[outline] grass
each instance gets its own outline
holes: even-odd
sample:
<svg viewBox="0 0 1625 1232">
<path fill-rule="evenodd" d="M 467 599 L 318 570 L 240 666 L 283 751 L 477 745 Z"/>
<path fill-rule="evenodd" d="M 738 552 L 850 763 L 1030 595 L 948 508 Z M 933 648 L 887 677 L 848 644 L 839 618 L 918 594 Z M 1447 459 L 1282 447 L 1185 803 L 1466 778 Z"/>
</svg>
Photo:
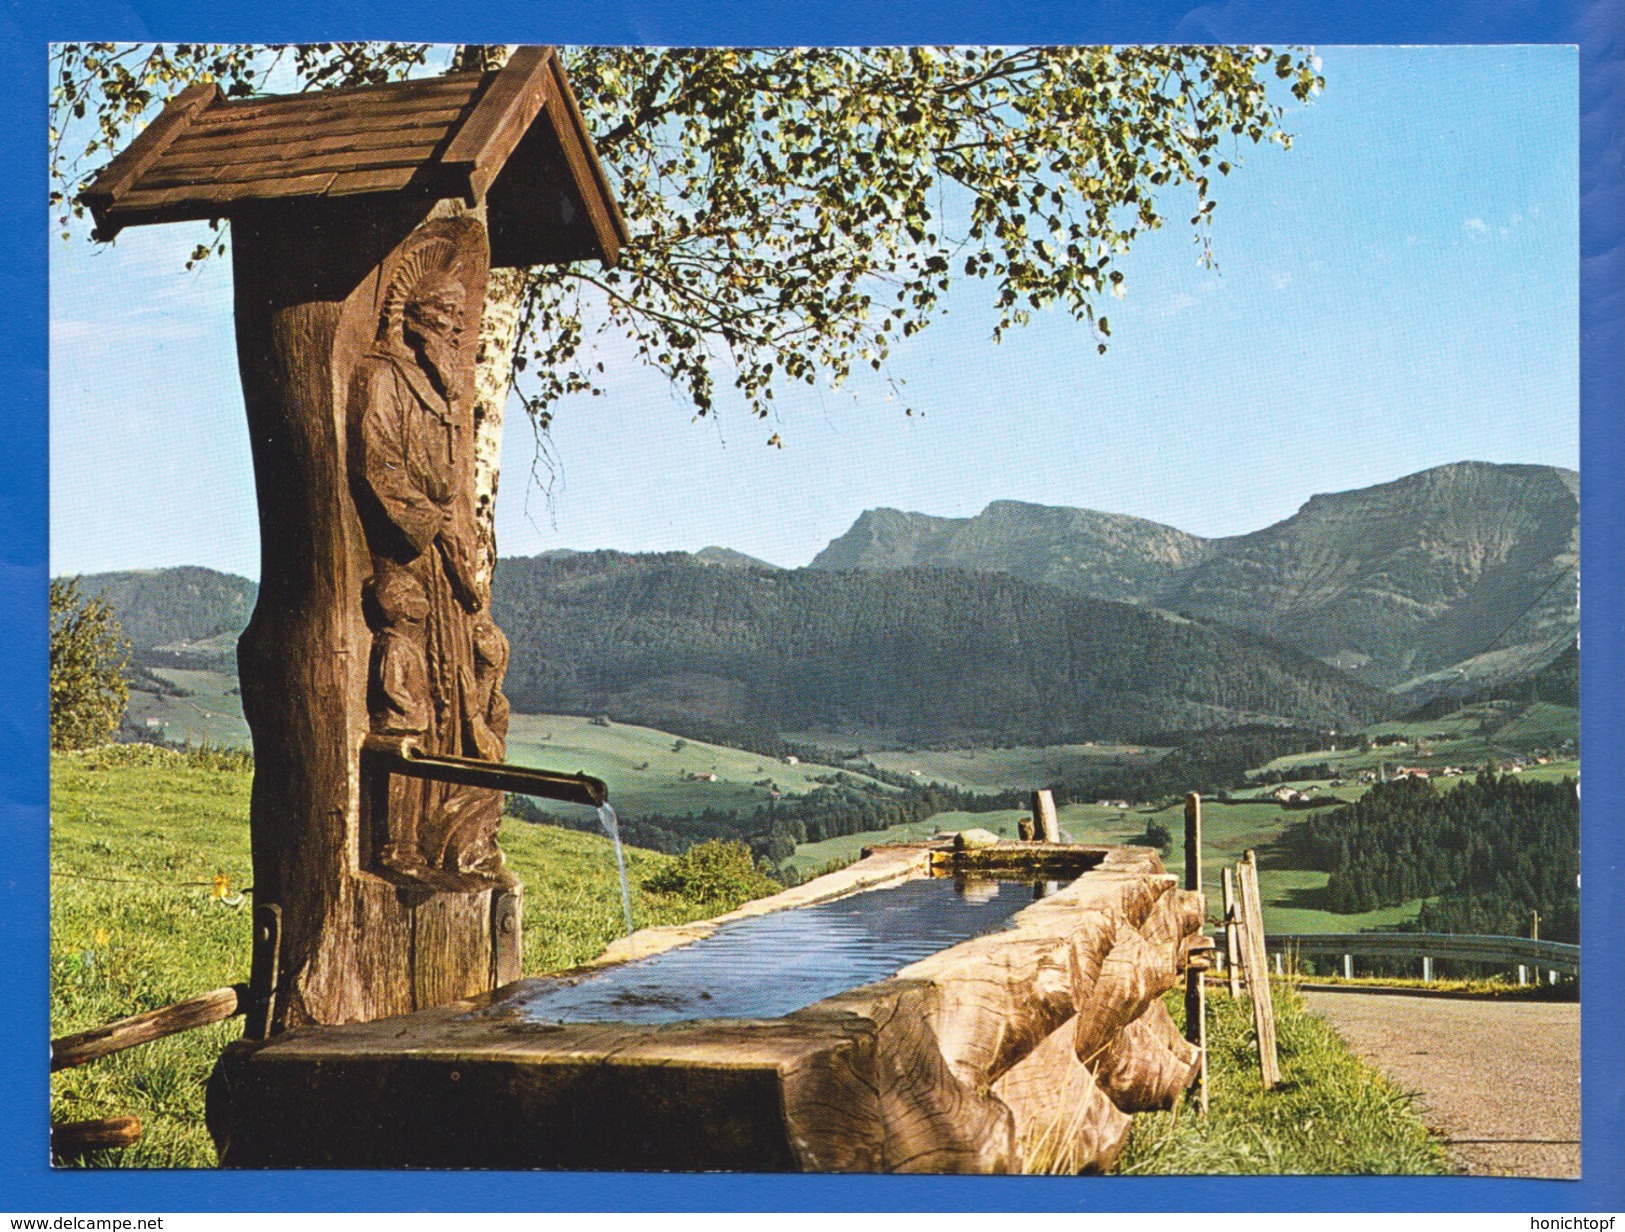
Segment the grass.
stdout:
<svg viewBox="0 0 1625 1232">
<path fill-rule="evenodd" d="M 1537 702 L 1530 705 L 1516 718 L 1494 733 L 1497 742 L 1520 747 L 1553 747 L 1569 739 L 1579 740 L 1579 712 L 1577 708 L 1551 703 Z"/>
<path fill-rule="evenodd" d="M 1202 802 L 1203 882 L 1211 922 L 1219 920 L 1222 907 L 1222 867 L 1235 865 L 1249 849 L 1257 851 L 1266 932 L 1288 933 L 1350 932 L 1368 928 L 1387 928 L 1416 918 L 1424 901 L 1420 898 L 1394 907 L 1358 914 L 1338 914 L 1320 906 L 1329 873 L 1290 866 L 1295 855 L 1280 842 L 1287 828 L 1319 811 L 1286 809 L 1271 798 Z M 1160 821 L 1175 839 L 1165 860 L 1170 872 L 1183 873 L 1183 804 L 1176 804 L 1150 814 L 1134 809 L 1124 819 L 1142 829 L 1148 816 Z M 1324 790 L 1344 801 L 1356 798 L 1366 789 L 1359 785 Z"/>
<path fill-rule="evenodd" d="M 250 906 L 241 893 L 249 878 L 248 809 L 250 774 L 241 755 L 206 751 L 186 754 L 144 746 L 112 746 L 86 753 L 55 756 L 52 766 L 51 1034 L 58 1037 L 248 979 Z M 88 1162 L 138 1167 L 210 1167 L 216 1158 L 203 1123 L 203 1085 L 222 1047 L 240 1034 L 240 1022 L 227 1022 L 155 1042 L 52 1076 L 52 1120 L 76 1120 L 127 1114 L 141 1118 L 145 1134 L 135 1147 L 94 1157 Z M 573 966 L 594 956 L 623 931 L 616 866 L 606 837 L 508 820 L 502 833 L 509 864 L 525 884 L 524 969 L 529 974 Z M 728 907 L 643 891 L 640 883 L 672 860 L 658 853 L 627 849 L 637 926 L 700 918 Z M 215 897 L 216 877 L 225 877 L 225 897 Z"/>
<path fill-rule="evenodd" d="M 1381 765 L 1460 766 L 1472 772 L 1487 762 L 1502 762 L 1516 754 L 1527 754 L 1537 749 L 1557 749 L 1564 741 L 1579 739 L 1579 711 L 1573 707 L 1541 702 L 1526 704 L 1491 702 L 1472 705 L 1433 720 L 1394 720 L 1372 725 L 1360 733 L 1367 737 L 1398 736 L 1421 742 L 1426 751 L 1418 754 L 1412 744 L 1380 746 L 1363 752 L 1357 744 L 1337 752 L 1317 751 L 1282 756 L 1260 769 L 1283 771 L 1324 762 L 1343 775 L 1374 769 Z"/>
<path fill-rule="evenodd" d="M 570 772 L 584 771 L 604 779 L 611 786 L 613 803 L 623 818 L 634 819 L 644 814 L 682 815 L 712 809 L 748 814 L 768 803 L 775 789 L 786 796 L 805 794 L 837 772 L 834 767 L 810 763 L 789 764 L 772 757 L 697 740 L 682 739 L 656 729 L 620 723 L 602 726 L 585 717 L 517 714 L 511 719 L 507 750 L 508 761 Z M 714 783 L 697 777 L 716 774 Z M 860 775 L 852 775 L 864 783 L 875 782 Z"/>
<path fill-rule="evenodd" d="M 1356 976 L 1349 980 L 1334 974 L 1316 975 L 1292 974 L 1289 967 L 1289 975 L 1297 986 L 1344 987 L 1351 989 L 1412 989 L 1433 993 L 1446 993 L 1507 1000 L 1573 1001 L 1578 998 L 1578 984 L 1573 978 L 1565 978 L 1555 985 L 1536 980 L 1522 987 L 1505 974 L 1487 978 L 1436 978 L 1427 982 L 1419 977 Z"/>
<path fill-rule="evenodd" d="M 138 727 L 145 727 L 148 719 L 155 719 L 162 725 L 158 730 L 166 741 L 246 747 L 250 741 L 248 725 L 243 715 L 235 675 L 222 672 L 159 667 L 152 669 L 153 674 L 187 692 L 185 697 L 158 695 L 132 689 L 129 696 L 128 719 Z"/>
<path fill-rule="evenodd" d="M 916 773 L 922 783 L 936 782 L 969 790 L 999 791 L 1012 787 L 1032 786 L 1076 778 L 1108 768 L 1149 765 L 1167 753 L 1166 749 L 1136 746 L 1088 743 L 1042 746 L 906 751 L 893 750 L 869 752 L 866 758 L 879 768 L 903 774 Z"/>
<path fill-rule="evenodd" d="M 1275 984 L 1274 999 L 1282 1082 L 1273 1092 L 1261 1090 L 1248 1001 L 1209 991 L 1209 1113 L 1204 1119 L 1187 1102 L 1168 1112 L 1136 1114 L 1129 1142 L 1115 1169 L 1121 1175 L 1279 1174 L 1444 1174 L 1453 1171 L 1443 1143 L 1424 1126 L 1408 1097 L 1387 1078 L 1355 1056 L 1326 1022 L 1310 1013 L 1286 984 Z M 1182 992 L 1172 992 L 1164 999 L 1177 1021 L 1183 1022 Z"/>
<path fill-rule="evenodd" d="M 842 865 L 856 861 L 865 847 L 923 840 L 940 831 L 979 827 L 988 829 L 1003 838 L 1016 839 L 1018 819 L 1029 815 L 1026 810 L 1007 809 L 980 813 L 943 812 L 917 823 L 906 823 L 879 830 L 864 831 L 797 846 L 794 855 L 786 862 L 805 878 L 833 865 Z"/>
<path fill-rule="evenodd" d="M 142 746 L 117 746 L 53 758 L 51 1032 L 56 1037 L 248 978 L 248 800 L 250 777 L 244 758 L 227 750 L 176 752 Z M 1405 1130 L 1386 1154 L 1368 1123 L 1409 1124 L 1406 1101 L 1371 1075 L 1346 1072 L 1341 1043 L 1285 993 L 1281 999 L 1283 1058 L 1291 1048 L 1290 1087 L 1264 1100 L 1245 1080 L 1248 1025 L 1225 996 L 1214 998 L 1214 1061 L 1240 1070 L 1214 1081 L 1215 1117 L 1193 1129 L 1186 1111 L 1143 1118 L 1123 1165 L 1125 1171 L 1438 1171 L 1443 1164 Z M 751 753 L 676 738 L 651 729 L 558 716 L 515 716 L 513 760 L 599 774 L 613 784 L 623 813 L 753 807 L 775 788 L 788 795 L 811 789 L 830 767 L 783 764 Z M 203 1085 L 216 1056 L 241 1026 L 227 1023 L 181 1035 L 53 1076 L 52 1117 L 62 1121 L 132 1113 L 147 1127 L 141 1144 L 90 1162 L 142 1167 L 207 1167 L 215 1162 L 202 1117 Z M 623 930 L 610 843 L 598 835 L 508 821 L 502 837 L 510 865 L 525 883 L 524 970 L 532 973 L 572 966 L 593 956 Z M 1328 913 L 1315 905 L 1327 874 L 1289 867 L 1279 835 L 1305 814 L 1265 799 L 1204 803 L 1204 888 L 1217 915 L 1220 868 L 1253 847 L 1260 855 L 1266 927 L 1273 932 L 1344 932 L 1414 919 L 1421 902 L 1356 916 Z M 940 815 L 920 824 L 804 845 L 795 858 L 805 873 L 856 856 L 863 846 L 976 825 L 1013 837 L 1021 809 Z M 1061 809 L 1060 825 L 1076 842 L 1123 842 L 1156 818 L 1176 837 L 1169 871 L 1180 871 L 1181 808 L 1118 810 L 1083 803 Z M 700 918 L 723 908 L 642 890 L 638 885 L 671 858 L 631 848 L 627 853 L 637 926 Z M 1036 750 L 988 750 L 986 765 L 1013 771 Z M 1526 778 L 1555 779 L 1578 773 L 1573 761 L 1528 769 Z M 1526 715 L 1546 733 L 1563 715 Z M 683 776 L 715 771 L 719 781 L 701 784 Z M 1336 793 L 1351 799 L 1363 789 L 1349 785 Z M 1311 1151 L 1317 1133 L 1332 1145 Z"/>
<path fill-rule="evenodd" d="M 613 801 L 623 818 L 634 819 L 643 814 L 685 815 L 711 809 L 749 814 L 767 803 L 776 789 L 786 797 L 811 792 L 838 769 L 817 763 L 788 764 L 776 758 L 697 740 L 682 739 L 657 729 L 622 723 L 601 725 L 584 716 L 515 714 L 511 719 L 506 757 L 510 762 L 570 772 L 581 771 L 603 778 L 614 791 Z M 129 721 L 142 728 L 150 717 L 159 720 L 165 740 L 248 748 L 250 739 L 234 677 L 226 673 L 157 668 L 155 674 L 188 691 L 190 696 L 174 697 L 131 691 Z M 851 777 L 867 783 L 875 781 L 846 770 Z M 700 778 L 714 773 L 715 782 Z"/>
</svg>

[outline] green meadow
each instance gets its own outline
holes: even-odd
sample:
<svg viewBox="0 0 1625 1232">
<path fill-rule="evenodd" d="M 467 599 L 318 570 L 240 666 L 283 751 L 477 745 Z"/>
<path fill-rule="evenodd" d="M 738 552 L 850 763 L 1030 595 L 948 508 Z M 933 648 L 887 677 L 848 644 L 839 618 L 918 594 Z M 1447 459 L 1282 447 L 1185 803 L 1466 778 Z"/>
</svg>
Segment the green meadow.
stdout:
<svg viewBox="0 0 1625 1232">
<path fill-rule="evenodd" d="M 581 771 L 604 779 L 612 787 L 612 803 L 623 816 L 658 813 L 673 816 L 717 810 L 747 815 L 768 802 L 775 790 L 787 796 L 808 793 L 838 772 L 832 765 L 788 761 L 639 726 L 568 715 L 513 714 L 510 724 L 507 754 L 509 762 L 568 772 Z M 224 673 L 159 668 L 154 673 L 190 695 L 174 696 L 131 691 L 129 707 L 130 722 L 171 742 L 244 748 L 251 742 L 233 677 Z M 873 782 L 864 775 L 843 771 L 858 781 Z M 145 728 L 149 717 L 162 725 L 156 729 Z"/>
<path fill-rule="evenodd" d="M 574 716 L 514 714 L 510 723 L 507 750 L 508 761 L 566 772 L 582 771 L 602 778 L 611 786 L 611 801 L 622 816 L 658 813 L 670 816 L 697 813 L 710 809 L 748 814 L 767 803 L 775 790 L 787 796 L 808 793 L 838 772 L 833 766 L 800 762 L 793 764 L 778 758 L 673 735 L 651 728 Z M 849 776 L 873 784 L 863 775 Z"/>
<path fill-rule="evenodd" d="M 1234 864 L 1250 849 L 1257 851 L 1266 930 L 1285 933 L 1346 932 L 1369 928 L 1386 928 L 1415 918 L 1424 900 L 1417 899 L 1396 907 L 1358 914 L 1337 914 L 1319 908 L 1320 894 L 1329 878 L 1328 873 L 1292 867 L 1292 854 L 1279 843 L 1285 830 L 1315 810 L 1288 809 L 1268 797 L 1231 802 L 1203 801 L 1203 882 L 1211 917 L 1218 919 L 1222 904 L 1221 868 Z M 979 826 L 1007 838 L 1015 838 L 1019 819 L 1030 814 L 1027 810 L 1010 809 L 983 813 L 940 813 L 921 823 L 859 833 L 798 846 L 791 862 L 802 876 L 810 876 L 834 864 L 852 862 L 867 846 L 920 840 L 938 832 Z M 1132 841 L 1144 834 L 1148 822 L 1157 821 L 1166 827 L 1173 840 L 1164 860 L 1170 872 L 1183 874 L 1183 805 L 1178 803 L 1161 808 L 1107 809 L 1094 804 L 1070 804 L 1057 811 L 1062 833 L 1076 843 L 1113 845 Z M 1354 800 L 1365 789 L 1348 785 L 1327 791 L 1342 800 Z"/>
<path fill-rule="evenodd" d="M 1351 737 L 1351 746 L 1336 752 L 1314 751 L 1281 757 L 1260 768 L 1260 772 L 1289 770 L 1306 765 L 1327 764 L 1336 774 L 1351 775 L 1383 765 L 1434 767 L 1453 765 L 1472 771 L 1489 762 L 1501 763 L 1536 750 L 1560 751 L 1565 741 L 1579 740 L 1579 710 L 1573 707 L 1541 702 L 1526 704 L 1492 702 L 1475 704 L 1437 719 L 1393 721 L 1376 724 Z M 1409 743 L 1360 747 L 1359 736 L 1371 739 L 1400 736 Z"/>
<path fill-rule="evenodd" d="M 982 812 L 944 811 L 921 822 L 839 836 L 818 842 L 798 845 L 789 863 L 804 878 L 831 866 L 849 863 L 860 857 L 863 849 L 878 845 L 918 841 L 938 833 L 973 828 L 987 829 L 1004 839 L 1017 839 L 1019 820 L 1032 815 L 1028 809 L 1002 809 Z M 1073 804 L 1058 809 L 1058 823 L 1066 840 L 1083 843 L 1121 843 L 1143 833 L 1145 816 L 1134 811 L 1100 807 L 1093 804 Z"/>
<path fill-rule="evenodd" d="M 185 696 L 155 694 L 131 689 L 128 703 L 128 720 L 138 728 L 160 735 L 167 741 L 194 745 L 207 744 L 246 748 L 250 740 L 248 725 L 242 713 L 235 676 L 222 672 L 161 667 L 152 669 L 154 675 L 179 689 Z M 148 725 L 149 718 L 159 725 L 155 728 Z"/>
<path fill-rule="evenodd" d="M 573 716 L 515 714 L 509 731 L 508 758 L 515 763 L 594 774 L 611 785 L 612 801 L 623 817 L 697 814 L 710 810 L 747 816 L 779 794 L 781 812 L 839 772 L 869 783 L 865 776 L 827 764 L 788 761 L 636 725 Z M 1356 774 L 1383 765 L 1461 766 L 1466 769 L 1578 740 L 1578 710 L 1550 703 L 1519 704 L 1478 703 L 1441 718 L 1383 722 L 1351 735 L 1351 747 L 1337 752 L 1315 751 L 1280 758 L 1259 769 L 1281 771 L 1325 762 L 1347 781 L 1294 784 L 1311 792 L 1351 801 L 1364 792 Z M 1266 927 L 1277 932 L 1338 932 L 1389 927 L 1416 918 L 1423 900 L 1358 915 L 1331 914 L 1319 906 L 1328 874 L 1294 866 L 1294 854 L 1280 842 L 1284 831 L 1307 813 L 1282 807 L 1261 788 L 1204 804 L 1204 886 L 1214 913 L 1220 908 L 1219 871 L 1251 848 L 1258 852 Z M 865 757 L 881 770 L 974 791 L 1022 790 L 1093 769 L 1147 764 L 1166 754 L 1166 749 L 1122 744 L 1085 743 L 1043 747 L 869 750 Z M 187 698 L 132 693 L 131 715 L 161 714 L 169 737 L 243 746 L 248 736 L 230 676 L 160 668 L 160 674 L 191 693 Z M 852 834 L 798 846 L 789 863 L 802 878 L 857 858 L 868 845 L 923 839 L 936 832 L 978 826 L 1013 839 L 1022 809 L 944 814 L 908 825 Z M 1074 842 L 1119 844 L 1141 835 L 1153 819 L 1167 828 L 1174 841 L 1166 860 L 1172 871 L 1182 871 L 1182 807 L 1116 809 L 1080 802 L 1061 809 L 1060 827 Z M 1531 782 L 1578 776 L 1579 760 L 1570 756 L 1522 771 Z M 1412 743 L 1361 750 L 1358 740 L 1397 735 L 1424 744 L 1419 754 Z M 1463 780 L 1440 778 L 1443 791 Z"/>
<path fill-rule="evenodd" d="M 936 782 L 969 790 L 1001 791 L 1009 787 L 1062 781 L 1105 769 L 1150 764 L 1167 753 L 1167 749 L 1091 742 L 1082 744 L 934 750 L 892 750 L 867 753 L 866 758 L 881 770 L 918 777 L 922 783 Z"/>
</svg>

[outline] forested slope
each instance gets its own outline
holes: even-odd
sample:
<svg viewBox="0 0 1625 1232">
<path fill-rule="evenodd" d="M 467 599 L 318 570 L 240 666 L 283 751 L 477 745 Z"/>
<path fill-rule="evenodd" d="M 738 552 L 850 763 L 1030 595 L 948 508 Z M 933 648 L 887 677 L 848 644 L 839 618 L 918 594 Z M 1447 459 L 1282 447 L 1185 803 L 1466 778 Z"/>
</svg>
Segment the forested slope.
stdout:
<svg viewBox="0 0 1625 1232">
<path fill-rule="evenodd" d="M 1256 636 L 1143 608 L 1091 600 L 1003 575 L 939 569 L 845 573 L 709 568 L 681 554 L 641 556 L 601 553 L 501 561 L 495 576 L 492 613 L 514 643 L 507 692 L 518 710 L 596 713 L 680 731 L 880 731 L 919 741 L 1000 740 L 1041 743 L 1154 730 L 1208 728 L 1257 720 L 1345 726 L 1384 714 L 1391 700 L 1306 656 Z"/>
</svg>

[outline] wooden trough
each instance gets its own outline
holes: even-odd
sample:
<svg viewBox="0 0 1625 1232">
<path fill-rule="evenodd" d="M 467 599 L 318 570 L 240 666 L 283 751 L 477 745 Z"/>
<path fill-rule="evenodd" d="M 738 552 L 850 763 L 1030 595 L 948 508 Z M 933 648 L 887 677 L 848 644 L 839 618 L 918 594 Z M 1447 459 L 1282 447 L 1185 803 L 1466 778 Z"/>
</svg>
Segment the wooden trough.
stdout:
<svg viewBox="0 0 1625 1232">
<path fill-rule="evenodd" d="M 405 1167 L 972 1173 L 1108 1170 L 1125 1142 L 1132 1112 L 1170 1107 L 1197 1074 L 1197 1050 L 1183 1039 L 1160 999 L 1203 945 L 1201 895 L 1181 890 L 1151 849 L 1014 844 L 964 852 L 925 844 L 876 849 L 857 864 L 710 921 L 636 932 L 591 964 L 596 971 L 701 939 L 734 922 L 944 873 L 1076 879 L 1018 912 L 1006 928 L 941 950 L 878 982 L 839 993 L 780 1017 L 650 1023 L 536 1021 L 513 1009 L 554 976 L 522 980 L 478 997 L 363 1024 L 309 1027 L 230 1047 L 211 1081 L 207 1116 L 225 1165 L 247 1167 Z"/>
</svg>

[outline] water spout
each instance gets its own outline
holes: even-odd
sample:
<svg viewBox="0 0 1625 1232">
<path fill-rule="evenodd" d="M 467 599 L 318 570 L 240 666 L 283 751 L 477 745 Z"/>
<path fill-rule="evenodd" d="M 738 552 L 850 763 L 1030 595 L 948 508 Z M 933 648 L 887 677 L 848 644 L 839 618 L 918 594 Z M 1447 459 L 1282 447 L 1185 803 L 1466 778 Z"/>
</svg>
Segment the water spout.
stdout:
<svg viewBox="0 0 1625 1232">
<path fill-rule="evenodd" d="M 623 851 L 618 828 L 618 818 L 612 806 L 607 801 L 597 807 L 597 814 L 601 825 L 613 843 L 619 876 L 626 930 L 629 935 L 633 930 L 633 926 L 628 883 L 625 866 Z"/>
</svg>

